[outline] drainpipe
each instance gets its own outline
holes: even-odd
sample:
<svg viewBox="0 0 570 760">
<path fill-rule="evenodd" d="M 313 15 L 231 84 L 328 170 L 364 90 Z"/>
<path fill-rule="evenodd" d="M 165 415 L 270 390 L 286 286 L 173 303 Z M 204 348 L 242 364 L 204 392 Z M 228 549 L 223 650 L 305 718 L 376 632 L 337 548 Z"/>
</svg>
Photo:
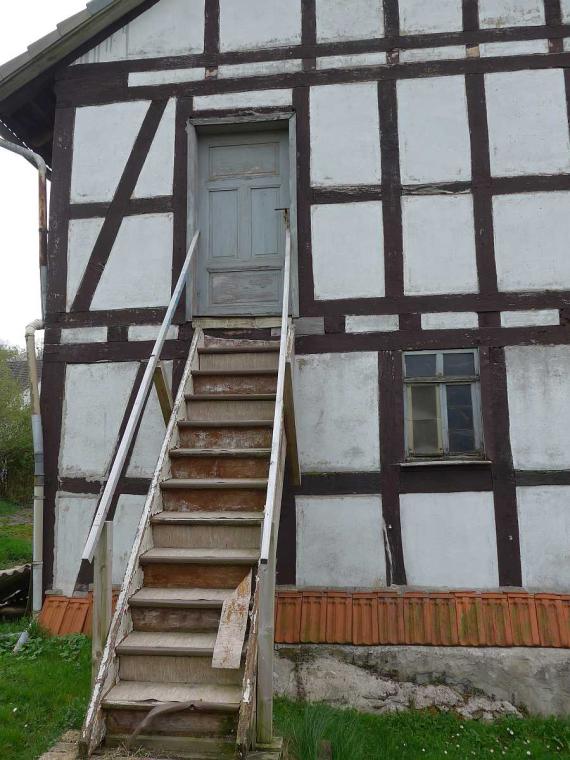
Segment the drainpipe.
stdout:
<svg viewBox="0 0 570 760">
<path fill-rule="evenodd" d="M 44 464 L 43 435 L 41 413 L 35 337 L 36 331 L 44 328 L 43 320 L 36 320 L 27 326 L 25 332 L 31 396 L 32 428 L 34 452 L 34 499 L 33 522 L 33 551 L 32 574 L 32 605 L 33 615 L 37 616 L 41 612 L 43 595 L 43 520 L 44 498 Z"/>
<path fill-rule="evenodd" d="M 39 259 L 41 294 L 42 319 L 45 319 L 46 309 L 47 279 L 47 243 L 48 235 L 47 212 L 47 169 L 45 161 L 40 155 L 29 149 L 0 138 L 0 147 L 4 148 L 25 158 L 36 166 L 38 171 L 39 191 Z"/>
<path fill-rule="evenodd" d="M 31 396 L 32 426 L 34 453 L 34 509 L 33 542 L 32 585 L 32 607 L 34 616 L 38 615 L 41 610 L 43 598 L 43 518 L 44 496 L 44 465 L 43 436 L 35 339 L 36 330 L 43 329 L 46 311 L 47 277 L 47 246 L 48 234 L 47 211 L 47 169 L 45 161 L 40 155 L 29 149 L 4 139 L 0 139 L 0 147 L 22 156 L 35 165 L 38 171 L 39 193 L 39 259 L 42 319 L 36 320 L 28 325 L 25 332 Z M 16 649 L 24 642 L 19 640 Z"/>
</svg>

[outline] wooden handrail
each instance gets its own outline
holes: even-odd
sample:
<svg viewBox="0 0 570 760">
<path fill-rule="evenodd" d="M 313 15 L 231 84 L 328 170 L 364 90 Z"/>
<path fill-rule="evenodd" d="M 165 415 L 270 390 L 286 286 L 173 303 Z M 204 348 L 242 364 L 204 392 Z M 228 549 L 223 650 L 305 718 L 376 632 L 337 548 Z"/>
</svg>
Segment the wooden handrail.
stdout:
<svg viewBox="0 0 570 760">
<path fill-rule="evenodd" d="M 158 364 L 168 330 L 171 325 L 175 312 L 186 284 L 186 278 L 197 244 L 200 232 L 197 230 L 191 242 L 186 258 L 157 338 L 152 351 L 127 424 L 119 445 L 88 536 L 82 555 L 82 561 L 92 562 L 99 539 L 128 456 L 129 451 L 143 414 L 153 381 L 155 370 Z"/>
<path fill-rule="evenodd" d="M 273 706 L 273 665 L 276 555 L 286 455 L 288 455 L 294 482 L 300 483 L 300 470 L 298 457 L 292 388 L 292 373 L 291 366 L 294 349 L 294 329 L 289 313 L 291 258 L 291 237 L 288 217 L 286 217 L 286 232 L 283 297 L 279 359 L 276 398 L 269 472 L 256 591 L 259 607 L 254 633 L 257 637 L 256 641 L 250 641 L 250 646 L 256 647 L 256 713 L 257 743 L 267 746 L 272 740 Z M 245 683 L 244 688 L 250 687 L 252 683 Z"/>
<path fill-rule="evenodd" d="M 274 419 L 266 501 L 265 505 L 260 557 L 260 564 L 267 564 L 269 560 L 276 498 L 280 448 L 284 421 L 284 403 L 289 325 L 290 277 L 291 261 L 291 239 L 289 219 L 286 215 L 284 277 L 279 360 Z"/>
</svg>

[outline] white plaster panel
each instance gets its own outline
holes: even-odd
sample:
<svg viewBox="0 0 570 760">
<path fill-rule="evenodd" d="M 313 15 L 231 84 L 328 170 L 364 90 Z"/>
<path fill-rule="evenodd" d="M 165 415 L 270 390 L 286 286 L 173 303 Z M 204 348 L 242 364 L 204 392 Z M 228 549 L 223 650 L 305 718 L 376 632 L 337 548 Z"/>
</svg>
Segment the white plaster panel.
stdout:
<svg viewBox="0 0 570 760">
<path fill-rule="evenodd" d="M 460 181 L 469 180 L 471 176 L 471 158 L 465 80 L 464 76 L 450 76 L 401 80 L 397 82 L 401 178 L 403 184 L 424 183 L 440 181 Z"/>
<path fill-rule="evenodd" d="M 501 326 L 506 327 L 542 326 L 549 325 L 560 325 L 560 312 L 556 309 L 546 309 L 544 310 L 537 310 L 505 311 L 501 312 Z"/>
<path fill-rule="evenodd" d="M 275 89 L 273 90 L 251 91 L 236 93 L 227 93 L 216 95 L 200 96 L 194 97 L 194 110 L 210 110 L 247 108 L 281 106 L 292 106 L 292 91 L 289 89 Z"/>
<path fill-rule="evenodd" d="M 499 196 L 493 198 L 495 253 L 499 289 L 505 291 L 559 290 L 570 288 L 570 259 L 568 245 L 570 238 L 570 192 L 545 192 Z"/>
<path fill-rule="evenodd" d="M 559 69 L 494 73 L 485 75 L 485 82 L 489 128 L 491 171 L 496 176 L 518 176 L 528 174 L 556 174 L 570 171 L 570 143 L 563 71 Z"/>
<path fill-rule="evenodd" d="M 94 327 L 83 327 L 63 329 L 61 333 L 61 344 L 67 344 L 90 343 L 107 342 L 107 328 L 103 326 L 96 326 Z"/>
<path fill-rule="evenodd" d="M 302 59 L 292 59 L 290 60 L 282 60 L 224 65 L 218 66 L 218 79 L 235 78 L 243 77 L 272 75 L 286 73 L 295 73 L 303 70 L 303 63 Z"/>
<path fill-rule="evenodd" d="M 311 209 L 312 231 L 312 250 L 315 299 L 320 300 L 363 297 L 383 297 L 385 292 L 384 281 L 383 231 L 382 206 L 380 202 L 314 205 Z"/>
<path fill-rule="evenodd" d="M 391 332 L 399 330 L 399 315 L 347 315 L 345 321 L 345 328 L 347 333 Z"/>
<path fill-rule="evenodd" d="M 124 217 L 115 242 L 92 301 L 92 310 L 99 310 L 124 308 L 165 306 L 169 303 L 171 294 L 173 237 L 172 222 L 172 214 L 150 214 Z"/>
<path fill-rule="evenodd" d="M 65 390 L 61 444 L 59 462 L 60 476 L 101 478 L 105 473 L 116 442 L 121 421 L 135 378 L 138 364 L 129 362 L 119 363 L 71 364 L 66 367 Z"/>
<path fill-rule="evenodd" d="M 113 566 L 112 570 L 113 584 L 121 586 L 129 558 L 131 554 L 135 536 L 144 508 L 146 497 L 139 495 L 123 495 L 119 497 L 113 521 Z"/>
<path fill-rule="evenodd" d="M 519 524 L 522 572 L 523 586 L 541 591 L 550 590 L 568 593 L 570 585 L 570 486 L 542 486 L 538 487 L 517 487 L 518 518 Z"/>
<path fill-rule="evenodd" d="M 148 101 L 132 101 L 105 105 L 81 107 L 76 110 L 71 185 L 71 202 L 111 202 L 149 105 Z"/>
<path fill-rule="evenodd" d="M 472 196 L 468 195 L 403 197 L 403 232 L 405 293 L 415 295 L 478 292 L 478 283 L 475 254 L 474 225 Z"/>
<path fill-rule="evenodd" d="M 349 40 L 368 39 L 382 37 L 384 33 L 383 6 L 382 0 L 353 0 L 349 3 L 344 0 L 316 0 L 317 42 L 336 42 Z"/>
<path fill-rule="evenodd" d="M 176 105 L 176 99 L 172 98 L 168 103 L 138 180 L 133 194 L 134 198 L 145 198 L 172 195 L 173 189 L 175 129 Z"/>
<path fill-rule="evenodd" d="M 439 313 L 425 313 L 421 315 L 421 325 L 422 329 L 427 330 L 456 329 L 476 329 L 478 326 L 478 315 L 474 312 L 441 312 Z"/>
<path fill-rule="evenodd" d="M 105 219 L 99 218 L 70 220 L 68 231 L 67 282 L 66 307 L 69 311 L 75 297 L 86 267 Z"/>
<path fill-rule="evenodd" d="M 121 60 L 125 60 L 128 56 L 127 46 L 128 34 L 128 25 L 123 27 L 80 57 L 72 65 L 88 63 L 86 64 L 109 62 Z"/>
<path fill-rule="evenodd" d="M 479 20 L 481 28 L 543 25 L 545 21 L 543 0 L 479 0 Z"/>
<path fill-rule="evenodd" d="M 304 355 L 296 357 L 295 383 L 294 388 L 297 413 L 297 426 L 301 467 L 306 472 L 374 471 L 379 468 L 378 362 L 376 353 L 352 352 L 347 353 Z"/>
<path fill-rule="evenodd" d="M 61 492 L 57 493 L 55 503 L 54 556 L 54 571 L 53 588 L 68 596 L 72 596 L 80 567 L 82 551 L 89 532 L 98 501 L 98 495 L 80 495 Z"/>
<path fill-rule="evenodd" d="M 549 51 L 548 44 L 548 40 L 543 39 L 541 40 L 525 40 L 501 42 L 483 43 L 479 45 L 480 56 L 483 57 L 520 55 L 535 54 L 547 54 Z"/>
<path fill-rule="evenodd" d="M 462 0 L 438 0 L 430 3 L 423 0 L 399 0 L 400 18 L 400 29 L 402 34 L 415 34 L 459 31 L 463 30 L 462 13 Z"/>
<path fill-rule="evenodd" d="M 155 341 L 158 337 L 160 326 L 156 325 L 130 325 L 128 331 L 128 341 Z M 172 324 L 167 331 L 166 340 L 177 339 L 178 335 L 178 327 Z"/>
<path fill-rule="evenodd" d="M 203 80 L 205 77 L 205 68 L 196 67 L 194 68 L 158 70 L 154 71 L 131 72 L 128 76 L 128 86 L 133 87 L 158 86 L 162 85 L 183 83 Z"/>
<path fill-rule="evenodd" d="M 563 23 L 570 23 L 570 0 L 561 0 L 561 4 L 562 18 Z"/>
<path fill-rule="evenodd" d="M 204 37 L 204 0 L 158 0 L 160 1 L 128 24 L 128 58 L 146 58 L 199 53 L 203 51 Z"/>
<path fill-rule="evenodd" d="M 459 493 L 432 493 L 400 494 L 400 506 L 404 560 L 408 584 L 413 586 L 457 588 L 493 588 L 499 585 L 493 494 L 489 492 L 463 492 Z"/>
<path fill-rule="evenodd" d="M 381 183 L 381 162 L 377 83 L 359 83 L 318 86 L 311 88 L 310 103 L 311 127 L 311 181 L 316 186 Z"/>
<path fill-rule="evenodd" d="M 386 575 L 381 496 L 367 496 L 352 495 L 325 497 L 296 497 L 297 546 L 296 567 L 297 585 L 308 587 L 358 587 L 375 588 L 385 586 Z"/>
<path fill-rule="evenodd" d="M 347 55 L 329 56 L 317 57 L 316 62 L 316 68 L 321 69 L 354 68 L 366 66 L 376 66 L 386 64 L 386 53 L 382 52 L 376 53 L 367 53 Z"/>
<path fill-rule="evenodd" d="M 399 63 L 424 62 L 438 60 L 456 60 L 465 58 L 466 54 L 465 46 L 461 45 L 449 46 L 430 48 L 402 49 L 399 53 Z"/>
<path fill-rule="evenodd" d="M 515 469 L 553 470 L 570 469 L 570 448 L 568 444 L 568 431 L 570 427 L 570 406 L 568 402 L 570 375 L 570 346 L 522 346 L 506 348 L 506 361 L 511 445 Z"/>
<path fill-rule="evenodd" d="M 220 47 L 222 51 L 245 49 L 268 48 L 290 45 L 301 44 L 301 0 L 288 0 L 286 7 L 280 0 L 224 0 L 220 0 Z"/>
<path fill-rule="evenodd" d="M 137 437 L 127 472 L 127 476 L 152 478 L 157 464 L 160 451 L 166 432 L 166 427 L 154 385 L 150 394 Z M 163 362 L 168 385 L 172 390 L 172 362 Z"/>
<path fill-rule="evenodd" d="M 563 48 L 564 52 L 568 52 L 570 49 L 570 38 L 564 38 L 563 43 Z M 564 22 L 567 23 L 569 22 Z"/>
</svg>

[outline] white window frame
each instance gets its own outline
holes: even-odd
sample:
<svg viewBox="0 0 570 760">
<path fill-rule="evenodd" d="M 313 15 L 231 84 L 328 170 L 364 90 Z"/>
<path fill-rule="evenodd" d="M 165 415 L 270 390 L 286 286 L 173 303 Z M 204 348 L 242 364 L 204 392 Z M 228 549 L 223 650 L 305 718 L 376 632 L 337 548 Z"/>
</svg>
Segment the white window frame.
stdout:
<svg viewBox="0 0 570 760">
<path fill-rule="evenodd" d="M 427 350 L 402 352 L 404 395 L 405 431 L 405 448 L 407 461 L 470 459 L 484 459 L 484 448 L 481 401 L 479 351 L 475 349 L 451 349 L 447 350 Z M 475 449 L 471 452 L 449 453 L 449 436 L 447 406 L 447 385 L 463 385 L 470 384 L 473 412 L 473 421 Z M 411 398 L 412 386 L 423 385 L 436 385 L 438 390 L 436 394 L 438 434 L 438 451 L 428 454 L 416 454 L 414 449 L 413 430 L 412 403 Z M 453 353 L 473 355 L 475 375 L 467 376 L 444 376 L 443 371 L 443 355 Z M 436 374 L 431 377 L 406 377 L 406 356 L 436 355 Z"/>
</svg>

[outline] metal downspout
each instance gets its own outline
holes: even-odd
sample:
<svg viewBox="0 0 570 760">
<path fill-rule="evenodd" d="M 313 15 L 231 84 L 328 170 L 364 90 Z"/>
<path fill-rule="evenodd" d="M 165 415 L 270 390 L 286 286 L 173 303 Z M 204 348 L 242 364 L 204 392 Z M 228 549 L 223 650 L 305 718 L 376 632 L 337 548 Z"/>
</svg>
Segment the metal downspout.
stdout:
<svg viewBox="0 0 570 760">
<path fill-rule="evenodd" d="M 36 320 L 28 325 L 25 332 L 31 395 L 32 426 L 34 453 L 34 499 L 33 534 L 32 591 L 32 605 L 33 615 L 37 616 L 41 612 L 43 596 L 43 521 L 44 499 L 44 461 L 43 434 L 41 412 L 35 338 L 36 330 L 44 328 L 43 320 Z"/>
<path fill-rule="evenodd" d="M 47 168 L 44 159 L 34 151 L 0 138 L 0 147 L 22 156 L 35 165 L 38 171 L 39 189 L 39 258 L 42 318 L 31 323 L 26 327 L 25 335 L 31 394 L 32 428 L 34 452 L 34 504 L 33 537 L 32 588 L 32 607 L 34 616 L 38 615 L 42 608 L 43 594 L 43 520 L 44 498 L 44 459 L 43 436 L 35 339 L 35 334 L 38 329 L 43 329 L 46 310 L 47 282 L 47 247 L 48 235 L 47 212 Z"/>
</svg>

